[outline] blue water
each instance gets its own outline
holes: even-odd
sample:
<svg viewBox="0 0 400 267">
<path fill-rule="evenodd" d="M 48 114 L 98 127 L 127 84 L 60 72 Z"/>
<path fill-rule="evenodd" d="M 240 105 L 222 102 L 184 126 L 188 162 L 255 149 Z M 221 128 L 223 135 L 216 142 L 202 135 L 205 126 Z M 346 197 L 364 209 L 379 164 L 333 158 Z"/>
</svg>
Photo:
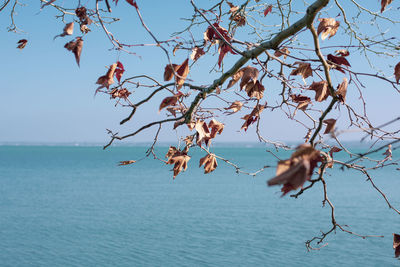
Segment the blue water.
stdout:
<svg viewBox="0 0 400 267">
<path fill-rule="evenodd" d="M 114 147 L 105 151 L 97 147 L 0 146 L 0 266 L 395 266 L 400 264 L 394 257 L 392 246 L 392 232 L 400 233 L 400 216 L 389 209 L 381 197 L 362 176 L 353 171 L 330 170 L 331 176 L 326 178 L 330 197 L 335 206 L 338 223 L 349 225 L 349 229 L 360 234 L 384 235 L 384 238 L 359 238 L 340 231 L 327 237 L 328 245 L 318 251 L 307 252 L 304 242 L 323 231 L 330 230 L 330 209 L 322 206 L 322 188 L 320 183 L 297 199 L 288 197 L 280 198 L 279 187 L 266 187 L 265 181 L 274 175 L 274 168 L 268 169 L 255 178 L 236 174 L 233 168 L 220 161 L 217 169 L 213 174 L 204 175 L 198 165 L 198 160 L 204 153 L 193 151 L 188 170 L 172 180 L 171 166 L 149 159 L 124 167 L 116 166 L 118 161 L 142 158 L 145 147 Z M 254 170 L 263 165 L 276 165 L 276 160 L 262 148 L 237 148 L 216 148 L 214 152 L 234 161 L 249 170 Z M 393 167 L 371 173 L 377 185 L 381 188 L 396 207 L 400 209 L 400 172 Z M 163 155 L 167 148 L 158 148 L 158 152 Z"/>
</svg>

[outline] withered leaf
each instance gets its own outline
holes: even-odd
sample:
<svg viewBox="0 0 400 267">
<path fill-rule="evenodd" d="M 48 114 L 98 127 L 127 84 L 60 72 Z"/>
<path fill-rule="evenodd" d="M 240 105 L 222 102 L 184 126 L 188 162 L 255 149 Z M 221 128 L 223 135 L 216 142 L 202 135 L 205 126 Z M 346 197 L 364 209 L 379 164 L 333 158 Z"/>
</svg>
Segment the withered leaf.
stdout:
<svg viewBox="0 0 400 267">
<path fill-rule="evenodd" d="M 182 87 L 189 72 L 189 67 L 188 63 L 189 59 L 187 59 L 180 65 L 179 65 L 176 71 L 177 76 L 176 77 L 177 89 L 183 88 Z"/>
<path fill-rule="evenodd" d="M 190 159 L 191 157 L 186 154 L 188 152 L 178 150 L 176 147 L 171 146 L 168 151 L 165 157 L 169 160 L 165 163 L 167 164 L 174 165 L 173 171 L 174 171 L 173 179 L 183 170 L 185 171 L 187 168 L 187 163 Z"/>
<path fill-rule="evenodd" d="M 319 151 L 315 149 L 309 144 L 304 144 L 299 146 L 295 152 L 291 156 L 289 160 L 279 161 L 276 173 L 276 177 L 272 178 L 267 182 L 268 186 L 277 185 L 283 184 L 281 191 L 283 192 L 282 196 L 283 196 L 292 190 L 296 190 L 303 185 L 305 181 L 310 180 L 314 169 L 317 165 L 317 163 L 323 161 Z"/>
<path fill-rule="evenodd" d="M 117 61 L 117 67 L 115 71 L 115 75 L 119 83 L 120 83 L 121 78 L 123 74 L 125 71 L 123 64 L 119 61 Z"/>
<path fill-rule="evenodd" d="M 247 131 L 248 127 L 252 124 L 258 120 L 261 113 L 264 109 L 266 104 L 264 105 L 257 104 L 254 108 L 250 114 L 245 115 L 242 119 L 246 120 L 245 121 L 241 128 Z"/>
<path fill-rule="evenodd" d="M 318 35 L 321 34 L 321 39 L 324 40 L 329 36 L 329 38 L 333 37 L 336 33 L 340 25 L 340 22 L 337 21 L 333 18 L 322 18 L 318 19 L 320 22 L 319 26 L 318 24 L 317 33 Z"/>
<path fill-rule="evenodd" d="M 352 66 L 350 64 L 345 57 L 341 56 L 335 56 L 331 54 L 328 54 L 327 59 L 332 62 L 336 64 L 338 64 L 334 66 L 334 68 L 343 73 L 344 73 L 344 71 L 340 66 L 336 66 L 338 65 L 342 65 L 350 67 Z"/>
<path fill-rule="evenodd" d="M 168 106 L 174 106 L 183 95 L 183 93 L 179 92 L 178 93 L 172 96 L 164 98 L 161 103 L 159 107 L 159 111 L 160 111 L 164 108 Z"/>
<path fill-rule="evenodd" d="M 322 122 L 325 123 L 327 125 L 325 130 L 324 134 L 327 134 L 333 132 L 335 127 L 336 121 L 335 119 L 327 119 Z"/>
<path fill-rule="evenodd" d="M 269 14 L 272 10 L 272 5 L 268 5 L 266 9 L 265 9 L 263 13 L 264 15 L 264 17 Z"/>
<path fill-rule="evenodd" d="M 397 83 L 399 83 L 400 77 L 400 61 L 395 67 L 394 73 L 395 77 Z"/>
<path fill-rule="evenodd" d="M 349 54 L 350 54 L 348 50 L 344 49 L 340 49 L 342 50 L 336 50 L 335 53 L 340 56 L 347 57 L 345 56 L 349 56 Z"/>
<path fill-rule="evenodd" d="M 308 106 L 311 102 L 311 99 L 309 97 L 301 95 L 291 94 L 290 97 L 291 97 L 293 102 L 298 103 L 298 106 L 296 108 L 305 111 Z"/>
<path fill-rule="evenodd" d="M 117 63 L 111 64 L 106 74 L 102 76 L 101 75 L 95 83 L 101 85 L 97 88 L 96 93 L 97 93 L 99 89 L 106 87 L 108 89 L 110 85 L 114 83 L 113 77 L 117 66 Z"/>
<path fill-rule="evenodd" d="M 336 153 L 342 151 L 342 149 L 335 146 L 334 146 L 329 150 L 329 154 L 332 158 L 333 157 L 333 153 Z"/>
<path fill-rule="evenodd" d="M 243 104 L 243 103 L 239 101 L 235 101 L 228 107 L 224 109 L 227 110 L 231 109 L 232 111 L 232 113 L 236 113 L 237 112 L 242 108 Z"/>
<path fill-rule="evenodd" d="M 257 98 L 258 100 L 262 98 L 265 89 L 263 85 L 257 80 L 254 84 L 251 82 L 247 83 L 245 88 L 245 92 L 246 90 L 248 96 L 251 97 Z"/>
<path fill-rule="evenodd" d="M 283 55 L 285 60 L 288 57 L 286 56 L 290 54 L 290 53 L 289 49 L 287 47 L 283 47 L 280 49 L 275 51 L 274 56 L 279 57 Z"/>
<path fill-rule="evenodd" d="M 179 65 L 173 64 L 172 65 L 168 64 L 165 68 L 164 75 L 164 81 L 168 81 L 172 79 L 174 75 L 174 71 L 175 73 L 179 67 Z"/>
<path fill-rule="evenodd" d="M 134 160 L 130 160 L 126 161 L 120 161 L 118 165 L 121 166 L 123 166 L 131 164 L 137 162 Z"/>
<path fill-rule="evenodd" d="M 197 132 L 196 137 L 197 137 L 197 141 L 196 142 L 198 146 L 201 146 L 201 143 L 204 142 L 207 147 L 211 138 L 211 134 L 207 125 L 204 121 L 198 120 L 195 125 L 195 128 Z"/>
<path fill-rule="evenodd" d="M 210 128 L 211 130 L 210 138 L 215 138 L 217 133 L 220 134 L 221 134 L 224 128 L 224 124 L 219 122 L 214 119 L 213 119 L 209 122 L 208 126 L 209 130 Z"/>
<path fill-rule="evenodd" d="M 127 99 L 131 93 L 132 92 L 130 92 L 125 88 L 121 88 L 123 89 L 116 89 L 112 90 L 110 94 L 112 96 L 110 97 L 114 99 L 116 98 Z"/>
<path fill-rule="evenodd" d="M 175 56 L 176 51 L 178 50 L 183 43 L 181 42 L 180 42 L 176 44 L 173 50 L 173 55 Z"/>
<path fill-rule="evenodd" d="M 202 167 L 200 166 L 204 165 L 204 173 L 206 174 L 211 172 L 215 170 L 217 166 L 218 166 L 217 161 L 214 154 L 207 154 L 206 156 L 200 159 L 199 163 L 199 167 Z"/>
<path fill-rule="evenodd" d="M 342 82 L 337 88 L 336 93 L 338 97 L 340 102 L 344 103 L 346 98 L 348 83 L 348 81 L 346 77 L 344 77 Z"/>
<path fill-rule="evenodd" d="M 237 71 L 232 77 L 232 78 L 229 83 L 227 88 L 231 87 L 235 84 L 241 79 L 240 86 L 241 90 L 242 89 L 249 83 L 255 84 L 257 80 L 259 73 L 259 72 L 256 68 L 249 66 L 247 66 Z"/>
<path fill-rule="evenodd" d="M 395 256 L 397 259 L 400 255 L 400 235 L 395 233 L 393 233 L 393 248 L 395 251 Z"/>
<path fill-rule="evenodd" d="M 27 44 L 28 40 L 24 39 L 22 39 L 17 42 L 18 46 L 17 47 L 18 49 L 22 49 L 25 48 L 26 44 Z"/>
<path fill-rule="evenodd" d="M 392 2 L 392 0 L 381 0 L 381 13 L 386 9 L 387 5 L 391 4 Z"/>
<path fill-rule="evenodd" d="M 294 64 L 298 64 L 298 67 L 291 72 L 290 75 L 300 75 L 305 79 L 308 77 L 313 76 L 312 68 L 310 63 L 299 62 L 295 62 Z"/>
<path fill-rule="evenodd" d="M 192 53 L 190 57 L 193 61 L 197 61 L 201 56 L 205 54 L 204 50 L 201 48 L 196 46 L 192 49 Z"/>
<path fill-rule="evenodd" d="M 75 11 L 75 13 L 79 19 L 82 27 L 82 25 L 89 25 L 93 22 L 92 21 L 88 15 L 87 16 L 87 11 L 86 7 L 83 6 L 78 8 Z"/>
<path fill-rule="evenodd" d="M 135 7 L 137 10 L 138 8 L 138 6 L 136 1 L 134 0 L 126 0 L 126 2 L 127 2 L 131 5 Z"/>
<path fill-rule="evenodd" d="M 72 51 L 75 56 L 76 61 L 79 67 L 80 65 L 80 59 L 83 45 L 83 41 L 81 37 L 78 37 L 74 40 L 69 42 L 64 46 L 67 50 Z"/>
<path fill-rule="evenodd" d="M 311 85 L 308 89 L 308 90 L 312 90 L 315 91 L 315 100 L 319 102 L 326 100 L 329 95 L 328 87 L 328 83 L 325 81 L 322 81 L 318 82 L 313 82 Z"/>
<path fill-rule="evenodd" d="M 55 36 L 54 39 L 56 39 L 58 37 L 63 37 L 67 35 L 71 35 L 73 34 L 74 26 L 74 22 L 72 22 L 67 24 L 66 24 L 64 28 L 63 29 L 63 33 Z"/>
</svg>

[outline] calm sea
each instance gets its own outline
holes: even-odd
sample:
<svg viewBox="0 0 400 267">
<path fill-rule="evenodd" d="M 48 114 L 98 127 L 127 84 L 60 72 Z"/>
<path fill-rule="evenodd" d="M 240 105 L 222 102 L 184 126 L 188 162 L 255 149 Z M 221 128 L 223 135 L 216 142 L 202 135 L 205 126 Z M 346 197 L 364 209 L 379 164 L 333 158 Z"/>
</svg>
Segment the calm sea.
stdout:
<svg viewBox="0 0 400 267">
<path fill-rule="evenodd" d="M 399 266 L 400 261 L 394 258 L 392 246 L 392 232 L 400 233 L 400 216 L 391 211 L 382 198 L 361 175 L 353 171 L 344 171 L 334 168 L 326 179 L 331 200 L 335 205 L 338 223 L 349 226 L 349 230 L 364 235 L 384 235 L 384 238 L 370 238 L 364 239 L 339 231 L 326 239 L 328 245 L 318 251 L 307 252 L 304 242 L 312 237 L 330 229 L 330 208 L 322 206 L 322 188 L 319 184 L 297 199 L 280 196 L 279 187 L 266 187 L 266 180 L 273 177 L 275 168 L 267 169 L 256 177 L 237 175 L 234 169 L 220 161 L 217 169 L 213 174 L 203 175 L 202 169 L 198 168 L 198 160 L 205 153 L 194 149 L 188 170 L 172 180 L 171 166 L 147 158 L 133 165 L 118 167 L 118 161 L 141 158 L 146 148 L 142 147 L 113 147 L 105 151 L 98 147 L 38 146 L 0 146 L 0 266 Z M 265 165 L 276 165 L 276 160 L 261 147 L 219 147 L 213 151 L 237 163 L 246 170 L 254 170 Z M 400 173 L 394 166 L 382 170 L 371 172 L 377 185 L 381 188 L 396 207 L 400 209 Z M 162 147 L 157 150 L 162 156 L 168 148 Z"/>
</svg>

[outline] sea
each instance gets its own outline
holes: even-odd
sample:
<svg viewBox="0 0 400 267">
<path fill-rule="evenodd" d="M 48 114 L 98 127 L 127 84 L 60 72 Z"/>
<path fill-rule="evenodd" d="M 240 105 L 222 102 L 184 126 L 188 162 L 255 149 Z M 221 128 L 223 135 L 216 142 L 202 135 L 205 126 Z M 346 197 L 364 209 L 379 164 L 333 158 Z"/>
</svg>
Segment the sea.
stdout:
<svg viewBox="0 0 400 267">
<path fill-rule="evenodd" d="M 226 144 L 210 148 L 212 152 L 235 163 L 244 171 L 253 172 L 265 166 L 265 170 L 254 176 L 238 174 L 234 167 L 218 159 L 218 168 L 210 174 L 204 174 L 204 169 L 199 166 L 199 159 L 205 155 L 204 151 L 193 149 L 188 153 L 191 157 L 187 170 L 173 179 L 172 166 L 145 156 L 147 147 L 143 145 L 115 146 L 104 150 L 98 145 L 0 145 L 0 266 L 243 266 L 400 266 L 400 261 L 394 257 L 392 233 L 400 233 L 400 215 L 390 209 L 384 199 L 358 171 L 342 169 L 335 165 L 329 170 L 326 179 L 328 196 L 335 207 L 336 220 L 343 228 L 362 236 L 384 236 L 364 238 L 338 230 L 330 234 L 322 244 L 313 243 L 315 250 L 308 251 L 304 242 L 331 229 L 331 208 L 323 203 L 323 188 L 319 182 L 296 199 L 288 195 L 281 197 L 280 186 L 268 187 L 265 182 L 274 176 L 278 157 L 289 158 L 290 152 L 275 152 L 273 148 L 249 144 Z M 393 206 L 400 210 L 400 166 L 393 165 L 370 172 L 374 182 L 386 195 Z M 157 155 L 163 158 L 169 146 L 160 145 L 155 148 Z M 118 166 L 119 161 L 138 160 L 133 165 Z M 340 160 L 350 159 L 342 151 L 333 156 Z M 381 151 L 370 156 L 381 160 L 384 156 Z M 396 163 L 400 155 L 396 149 L 392 162 Z M 354 152 L 363 152 L 363 147 L 354 147 Z"/>
</svg>

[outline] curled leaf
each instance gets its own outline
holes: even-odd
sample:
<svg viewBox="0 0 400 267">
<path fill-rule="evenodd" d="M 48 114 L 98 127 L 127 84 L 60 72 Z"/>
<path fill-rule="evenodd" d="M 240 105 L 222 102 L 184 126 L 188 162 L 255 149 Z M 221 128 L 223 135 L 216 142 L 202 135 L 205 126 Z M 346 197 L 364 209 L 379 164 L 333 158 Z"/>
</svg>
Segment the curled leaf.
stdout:
<svg viewBox="0 0 400 267">
<path fill-rule="evenodd" d="M 395 251 L 395 256 L 397 259 L 400 255 L 400 235 L 395 233 L 393 233 L 393 248 Z"/>
<path fill-rule="evenodd" d="M 309 88 L 307 89 L 315 91 L 315 100 L 319 102 L 326 100 L 329 95 L 328 87 L 328 83 L 326 81 L 322 81 L 318 82 L 313 82 Z"/>
<path fill-rule="evenodd" d="M 214 119 L 213 119 L 209 122 L 208 126 L 209 130 L 210 128 L 211 130 L 210 138 L 215 138 L 217 133 L 220 134 L 221 134 L 224 128 L 224 124 L 219 122 Z"/>
<path fill-rule="evenodd" d="M 171 146 L 168 151 L 165 157 L 169 158 L 166 164 L 174 165 L 173 171 L 174 171 L 173 179 L 183 170 L 185 171 L 187 168 L 187 163 L 190 159 L 191 157 L 187 155 L 187 152 L 178 150 L 176 147 Z"/>
<path fill-rule="evenodd" d="M 263 85 L 257 80 L 254 84 L 252 83 L 251 82 L 246 85 L 245 90 L 246 91 L 248 96 L 252 98 L 253 97 L 259 100 L 260 99 L 264 96 L 263 95 L 265 89 Z"/>
<path fill-rule="evenodd" d="M 136 162 L 135 160 L 130 160 L 126 161 L 119 161 L 121 162 L 117 165 L 122 166 L 129 165 Z"/>
<path fill-rule="evenodd" d="M 258 120 L 261 113 L 264 109 L 266 104 L 264 106 L 259 104 L 257 104 L 254 108 L 250 114 L 245 115 L 242 119 L 246 120 L 245 121 L 241 128 L 247 131 L 248 127 L 252 124 Z"/>
<path fill-rule="evenodd" d="M 299 75 L 303 77 L 303 79 L 306 79 L 308 77 L 313 76 L 312 70 L 311 68 L 311 64 L 309 63 L 300 62 L 296 62 L 293 64 L 298 64 L 298 67 L 291 72 L 290 75 Z"/>
<path fill-rule="evenodd" d="M 344 103 L 346 98 L 348 83 L 348 81 L 346 77 L 344 77 L 342 82 L 338 87 L 336 91 L 336 93 L 338 97 L 340 102 Z"/>
<path fill-rule="evenodd" d="M 64 28 L 63 29 L 63 33 L 59 35 L 57 35 L 53 38 L 56 39 L 58 37 L 63 37 L 67 35 L 71 35 L 73 34 L 74 26 L 74 22 L 73 22 L 66 24 Z"/>
<path fill-rule="evenodd" d="M 386 9 L 387 5 L 391 4 L 392 2 L 392 0 L 381 0 L 381 13 Z"/>
<path fill-rule="evenodd" d="M 318 19 L 320 22 L 319 26 L 318 24 L 317 33 L 318 35 L 321 34 L 321 39 L 324 40 L 329 36 L 329 38 L 333 37 L 336 33 L 340 25 L 340 22 L 337 21 L 333 18 L 322 18 Z"/>
<path fill-rule="evenodd" d="M 327 119 L 322 122 L 325 123 L 327 125 L 325 130 L 324 134 L 327 134 L 333 132 L 335 127 L 336 121 L 335 119 Z"/>
<path fill-rule="evenodd" d="M 132 92 L 130 92 L 125 88 L 121 88 L 123 89 L 115 89 L 110 92 L 111 98 L 116 99 L 114 98 L 126 99 L 128 98 L 131 93 Z"/>
<path fill-rule="evenodd" d="M 97 88 L 96 93 L 97 93 L 99 89 L 106 87 L 108 89 L 110 85 L 114 83 L 113 77 L 117 66 L 117 63 L 111 64 L 106 74 L 102 76 L 101 75 L 95 83 L 101 85 Z"/>
<path fill-rule="evenodd" d="M 74 41 L 71 41 L 66 44 L 64 46 L 67 50 L 72 51 L 75 56 L 76 61 L 79 67 L 80 65 L 80 58 L 82 50 L 83 45 L 83 41 L 81 37 L 77 37 Z"/>
<path fill-rule="evenodd" d="M 397 83 L 399 83 L 400 77 L 400 61 L 395 67 L 394 73 L 395 77 Z"/>
<path fill-rule="evenodd" d="M 197 141 L 196 142 L 198 146 L 202 146 L 201 145 L 203 141 L 207 147 L 211 138 L 211 134 L 207 125 L 204 121 L 198 120 L 195 125 L 195 128 L 197 132 L 196 136 Z"/>
<path fill-rule="evenodd" d="M 204 173 L 206 174 L 211 172 L 215 170 L 217 166 L 218 166 L 217 161 L 214 154 L 207 154 L 206 156 L 200 159 L 199 163 L 199 167 L 202 167 L 200 166 L 204 165 Z"/>
<path fill-rule="evenodd" d="M 164 108 L 168 106 L 175 106 L 178 101 L 183 95 L 181 92 L 178 92 L 178 93 L 172 96 L 164 98 L 161 103 L 159 107 L 159 111 L 160 111 Z"/>
<path fill-rule="evenodd" d="M 289 96 L 291 97 L 293 102 L 298 103 L 298 106 L 295 108 L 297 109 L 304 110 L 302 111 L 306 110 L 306 109 L 311 102 L 311 99 L 309 97 L 301 95 L 297 95 L 293 94 Z"/>
<path fill-rule="evenodd" d="M 196 46 L 192 49 L 192 53 L 190 57 L 193 61 L 197 61 L 201 56 L 205 54 L 204 50 L 201 48 Z"/>
<path fill-rule="evenodd" d="M 115 71 L 115 75 L 118 81 L 119 83 L 122 76 L 125 71 L 123 64 L 119 61 L 117 61 L 117 67 Z"/>
<path fill-rule="evenodd" d="M 25 48 L 26 45 L 28 41 L 26 39 L 22 39 L 17 42 L 18 46 L 17 47 L 18 49 L 22 49 Z"/>
<path fill-rule="evenodd" d="M 235 101 L 228 107 L 224 109 L 227 110 L 231 109 L 232 111 L 232 113 L 236 113 L 237 112 L 242 108 L 243 104 L 243 103 L 239 101 Z"/>
<path fill-rule="evenodd" d="M 348 54 L 350 54 L 348 50 L 344 49 L 340 49 L 342 50 L 336 50 L 335 53 L 339 56 L 345 57 L 350 55 Z"/>
<path fill-rule="evenodd" d="M 275 51 L 274 56 L 279 57 L 283 55 L 284 56 L 284 60 L 285 59 L 288 57 L 286 56 L 290 54 L 290 50 L 286 47 L 282 47 L 281 49 Z"/>
</svg>

